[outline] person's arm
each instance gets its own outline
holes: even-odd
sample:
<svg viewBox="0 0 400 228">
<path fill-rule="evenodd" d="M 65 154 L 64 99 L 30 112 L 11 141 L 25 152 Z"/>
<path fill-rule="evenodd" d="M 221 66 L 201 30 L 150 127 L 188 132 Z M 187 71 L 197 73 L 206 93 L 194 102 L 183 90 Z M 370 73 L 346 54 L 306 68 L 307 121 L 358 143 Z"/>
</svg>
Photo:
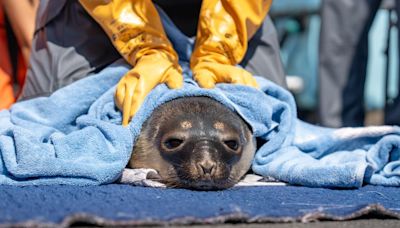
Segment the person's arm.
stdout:
<svg viewBox="0 0 400 228">
<path fill-rule="evenodd" d="M 17 39 L 23 55 L 24 59 L 28 64 L 29 60 L 29 57 L 34 31 L 36 12 L 39 4 L 39 0 L 1 0 L 1 3 L 8 18 L 12 27 L 14 33 Z"/>
<path fill-rule="evenodd" d="M 178 88 L 182 86 L 183 82 L 183 77 L 181 73 L 181 69 L 178 63 L 178 57 L 167 37 L 165 33 L 157 11 L 153 4 L 150 0 L 112 0 L 108 1 L 100 0 L 80 0 L 80 2 L 87 12 L 93 17 L 106 33 L 116 48 L 126 61 L 132 65 L 133 69 L 122 78 L 118 84 L 115 96 L 116 105 L 123 111 L 123 125 L 127 125 L 130 118 L 138 111 L 146 96 L 154 87 L 161 83 L 166 83 L 169 88 Z"/>
<path fill-rule="evenodd" d="M 191 65 L 194 75 L 194 79 L 198 82 L 201 87 L 208 88 L 214 87 L 215 83 L 226 82 L 247 85 L 257 87 L 257 83 L 250 73 L 240 68 L 235 67 L 243 58 L 247 50 L 247 45 L 248 41 L 254 34 L 263 21 L 269 10 L 272 0 L 248 0 L 244 1 L 232 0 L 203 0 L 200 15 L 197 33 L 195 48 L 191 58 Z"/>
</svg>

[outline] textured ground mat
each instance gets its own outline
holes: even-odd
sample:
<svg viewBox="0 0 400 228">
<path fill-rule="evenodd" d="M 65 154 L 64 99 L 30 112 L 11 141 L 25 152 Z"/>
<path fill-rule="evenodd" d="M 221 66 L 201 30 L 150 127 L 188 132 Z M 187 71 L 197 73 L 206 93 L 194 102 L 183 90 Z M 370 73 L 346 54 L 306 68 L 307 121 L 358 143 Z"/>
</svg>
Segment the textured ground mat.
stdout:
<svg viewBox="0 0 400 228">
<path fill-rule="evenodd" d="M 358 189 L 329 189 L 288 186 L 238 187 L 222 191 L 194 191 L 179 189 L 169 189 L 140 187 L 118 184 L 82 187 L 70 186 L 32 186 L 26 187 L 0 186 L 0 225 L 31 226 L 67 226 L 79 224 L 108 225 L 156 225 L 179 224 L 208 224 L 246 222 L 285 222 L 298 221 L 307 222 L 315 220 L 346 220 L 358 218 L 363 216 L 400 218 L 400 188 L 373 186 L 368 186 Z"/>
</svg>

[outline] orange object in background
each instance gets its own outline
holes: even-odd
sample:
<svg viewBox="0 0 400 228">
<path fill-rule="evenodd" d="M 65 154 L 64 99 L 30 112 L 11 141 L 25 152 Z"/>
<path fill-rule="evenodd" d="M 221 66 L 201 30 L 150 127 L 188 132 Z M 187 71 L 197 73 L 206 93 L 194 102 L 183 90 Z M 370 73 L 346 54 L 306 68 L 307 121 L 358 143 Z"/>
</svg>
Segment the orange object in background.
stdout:
<svg viewBox="0 0 400 228">
<path fill-rule="evenodd" d="M 9 45 L 7 37 L 7 32 L 5 20 L 5 16 L 2 8 L 0 6 L 0 110 L 9 108 L 16 100 L 23 85 L 25 78 L 26 69 L 26 65 L 19 50 L 16 71 L 18 72 L 13 72 L 12 62 L 11 64 L 9 49 Z"/>
</svg>

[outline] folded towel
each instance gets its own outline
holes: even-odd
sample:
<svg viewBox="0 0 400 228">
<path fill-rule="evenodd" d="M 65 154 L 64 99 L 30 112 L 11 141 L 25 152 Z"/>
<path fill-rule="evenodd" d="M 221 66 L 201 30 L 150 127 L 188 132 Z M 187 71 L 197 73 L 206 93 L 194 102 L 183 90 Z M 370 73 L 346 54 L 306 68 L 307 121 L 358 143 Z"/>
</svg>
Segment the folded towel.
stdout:
<svg viewBox="0 0 400 228">
<path fill-rule="evenodd" d="M 144 122 L 156 107 L 173 99 L 190 96 L 205 96 L 215 99 L 230 109 L 236 111 L 251 127 L 254 135 L 265 142 L 256 152 L 252 168 L 255 173 L 264 176 L 269 176 L 289 183 L 310 186 L 337 187 L 359 187 L 368 183 L 377 185 L 400 186 L 400 132 L 397 126 L 358 128 L 330 129 L 311 125 L 297 119 L 294 99 L 288 91 L 265 79 L 256 77 L 261 89 L 229 84 L 218 84 L 215 89 L 201 89 L 191 78 L 188 62 L 194 41 L 186 37 L 175 27 L 162 11 L 160 11 L 166 32 L 178 53 L 184 70 L 185 82 L 183 88 L 178 90 L 170 90 L 163 84 L 156 87 L 146 98 L 141 108 L 132 120 L 128 127 L 121 127 L 121 114 L 115 107 L 113 96 L 116 83 L 129 69 L 128 65 L 122 61 L 117 62 L 96 75 L 85 78 L 58 91 L 49 97 L 44 97 L 17 103 L 11 109 L 0 112 L 0 184 L 19 185 L 60 184 L 83 185 L 112 183 L 119 178 L 130 157 L 130 154 Z"/>
<path fill-rule="evenodd" d="M 43 97 L 22 102 L 15 104 L 11 109 L 0 112 L 0 156 L 2 161 L 0 165 L 0 183 L 21 185 L 32 184 L 75 184 L 80 185 L 108 183 L 117 179 L 129 159 L 133 144 L 132 136 L 129 129 L 119 125 L 119 119 L 113 121 L 115 116 L 120 118 L 120 112 L 115 109 L 112 102 L 105 103 L 106 99 L 100 96 L 110 89 L 110 102 L 112 99 L 110 87 L 116 84 L 128 67 L 124 67 L 112 66 L 98 74 L 77 82 L 58 91 L 49 97 Z M 102 110 L 107 109 L 107 114 Z"/>
</svg>

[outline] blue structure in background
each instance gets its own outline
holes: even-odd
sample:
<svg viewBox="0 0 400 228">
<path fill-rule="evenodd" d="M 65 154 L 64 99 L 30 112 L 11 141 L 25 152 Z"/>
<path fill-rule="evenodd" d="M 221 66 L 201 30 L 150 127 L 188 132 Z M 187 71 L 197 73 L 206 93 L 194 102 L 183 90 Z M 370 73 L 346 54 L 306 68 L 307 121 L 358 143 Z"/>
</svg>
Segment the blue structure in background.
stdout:
<svg viewBox="0 0 400 228">
<path fill-rule="evenodd" d="M 281 54 L 287 75 L 295 75 L 301 77 L 304 82 L 304 90 L 297 94 L 295 94 L 298 107 L 304 110 L 315 110 L 317 104 L 318 82 L 318 55 L 320 24 L 319 11 L 322 0 L 281 0 L 274 1 L 271 10 L 271 14 L 276 25 L 281 43 Z M 385 90 L 386 56 L 387 40 L 389 21 L 389 15 L 387 10 L 381 9 L 377 14 L 369 35 L 370 40 L 366 87 L 365 92 L 365 102 L 367 110 L 383 109 L 385 102 Z M 388 93 L 389 97 L 395 97 L 398 92 L 397 83 L 398 77 L 398 41 L 397 30 L 395 27 L 391 33 L 390 52 L 389 84 Z"/>
<path fill-rule="evenodd" d="M 367 78 L 365 92 L 365 102 L 367 110 L 379 109 L 383 109 L 385 102 L 385 85 L 386 63 L 387 61 L 385 51 L 387 47 L 387 41 L 389 21 L 389 14 L 387 10 L 380 9 L 378 12 L 369 34 L 369 56 L 367 70 Z M 390 45 L 389 68 L 388 97 L 393 98 L 397 96 L 398 90 L 397 86 L 398 74 L 398 38 L 396 25 L 391 30 Z"/>
<path fill-rule="evenodd" d="M 281 54 L 283 62 L 287 75 L 295 75 L 301 77 L 304 82 L 304 90 L 296 95 L 297 106 L 303 109 L 310 110 L 316 109 L 317 101 L 316 96 L 317 92 L 318 64 L 318 50 L 319 42 L 320 20 L 318 13 L 320 8 L 321 0 L 281 0 L 274 1 L 271 10 L 271 14 L 277 27 L 279 38 L 281 42 Z"/>
</svg>

